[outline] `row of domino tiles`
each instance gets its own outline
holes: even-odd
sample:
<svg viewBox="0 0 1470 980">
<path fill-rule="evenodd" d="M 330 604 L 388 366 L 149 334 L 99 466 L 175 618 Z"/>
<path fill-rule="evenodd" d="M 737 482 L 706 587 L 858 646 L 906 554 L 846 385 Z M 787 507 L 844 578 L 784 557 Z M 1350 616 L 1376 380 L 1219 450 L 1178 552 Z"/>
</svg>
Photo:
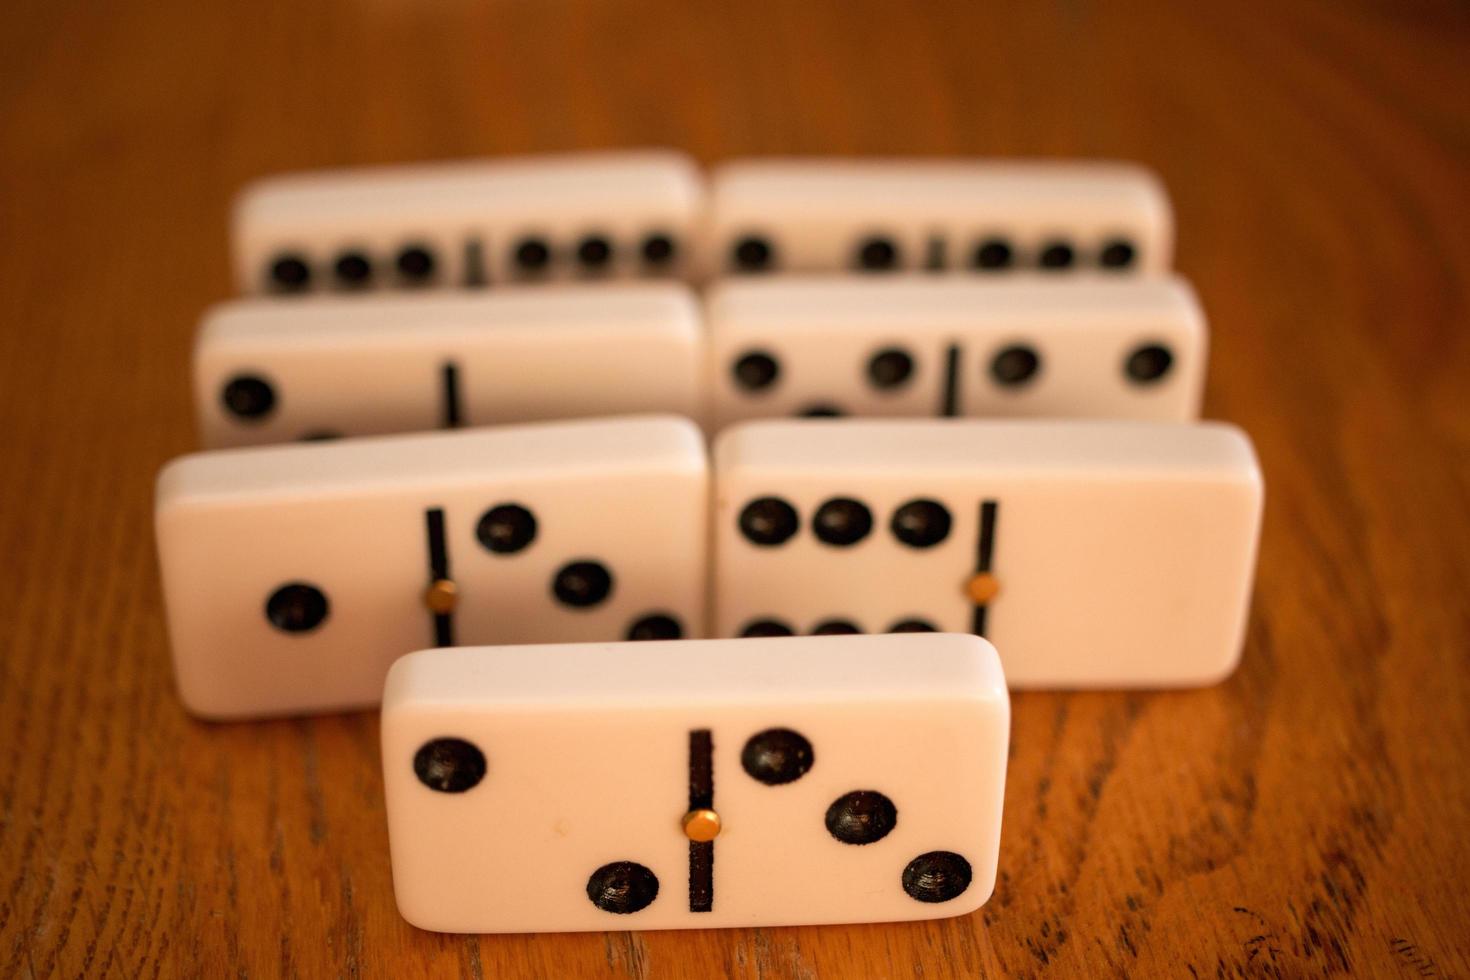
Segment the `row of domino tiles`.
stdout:
<svg viewBox="0 0 1470 980">
<path fill-rule="evenodd" d="M 724 273 L 899 271 L 1001 273 L 1023 268 L 1058 274 L 1089 269 L 1112 275 L 1156 274 L 1170 268 L 1174 224 L 1167 195 L 1155 175 L 1135 165 L 1105 162 L 795 159 L 745 159 L 716 166 L 707 180 L 689 157 L 668 150 L 582 154 L 319 172 L 265 179 L 247 188 L 235 203 L 232 238 L 236 278 L 240 291 L 281 293 L 446 286 L 480 287 L 518 281 L 660 277 L 704 278 Z"/>
<path fill-rule="evenodd" d="M 710 432 L 746 419 L 806 415 L 1108 418 L 1188 422 L 1198 417 L 1209 343 L 1205 318 L 1191 288 L 1179 277 L 1018 277 L 1002 280 L 904 275 L 891 277 L 822 276 L 729 280 L 713 283 L 702 297 L 676 282 L 513 286 L 482 293 L 382 294 L 285 302 L 260 298 L 229 301 L 206 312 L 197 335 L 193 360 L 196 411 L 205 446 L 215 447 L 628 413 L 674 413 L 701 420 Z"/>
<path fill-rule="evenodd" d="M 634 416 L 203 452 L 174 461 L 158 477 L 156 525 L 177 675 L 185 703 L 201 716 L 234 718 L 345 709 L 375 704 L 391 660 L 423 646 L 924 631 L 977 633 L 997 643 L 1012 684 L 1031 687 L 1168 686 L 1210 683 L 1233 669 L 1242 644 L 1262 502 L 1261 476 L 1249 439 L 1227 424 L 1069 420 L 786 420 L 743 423 L 722 431 L 709 451 L 701 431 L 685 418 Z"/>
</svg>

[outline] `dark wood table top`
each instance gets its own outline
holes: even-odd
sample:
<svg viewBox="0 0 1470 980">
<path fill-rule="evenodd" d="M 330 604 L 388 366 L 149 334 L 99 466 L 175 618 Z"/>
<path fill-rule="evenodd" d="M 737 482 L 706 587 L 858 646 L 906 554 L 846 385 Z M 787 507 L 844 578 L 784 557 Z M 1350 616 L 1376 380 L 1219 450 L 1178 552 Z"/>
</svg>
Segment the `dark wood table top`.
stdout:
<svg viewBox="0 0 1470 980">
<path fill-rule="evenodd" d="M 1470 328 L 1470 8 L 1447 3 L 1030 4 L 1002 13 L 965 3 L 766 2 L 729 5 L 565 0 L 75 4 L 23 0 L 7 8 L 0 46 L 0 561 L 0 976 L 747 976 L 1466 976 L 1470 798 Z M 1103 156 L 1142 160 L 1165 176 L 1178 211 L 1181 270 L 1195 281 L 1214 327 L 1206 415 L 1246 426 L 1263 458 L 1268 500 L 1255 604 L 1243 666 L 1223 685 L 1189 693 L 1017 694 L 999 883 L 991 902 L 975 915 L 918 925 L 460 938 L 415 931 L 393 907 L 374 715 L 214 726 L 187 718 L 173 693 L 151 530 L 152 479 L 162 461 L 193 448 L 187 353 L 199 312 L 230 293 L 225 225 L 232 192 L 261 173 L 343 164 L 652 144 L 685 148 L 704 161 L 769 153 Z"/>
</svg>

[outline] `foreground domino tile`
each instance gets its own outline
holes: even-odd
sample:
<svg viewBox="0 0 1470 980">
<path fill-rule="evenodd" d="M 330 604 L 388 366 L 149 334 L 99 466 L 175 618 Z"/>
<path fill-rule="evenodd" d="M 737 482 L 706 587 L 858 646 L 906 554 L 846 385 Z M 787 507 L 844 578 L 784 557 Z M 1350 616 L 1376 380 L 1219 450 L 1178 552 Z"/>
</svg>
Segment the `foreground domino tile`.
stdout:
<svg viewBox="0 0 1470 980">
<path fill-rule="evenodd" d="M 377 703 L 387 667 L 402 653 L 427 645 L 608 640 L 702 635 L 706 575 L 707 468 L 701 434 L 686 420 L 657 417 L 558 423 L 209 452 L 181 458 L 166 466 L 157 480 L 156 530 L 176 673 L 183 703 L 197 715 L 234 718 L 348 709 Z"/>
<path fill-rule="evenodd" d="M 244 293 L 413 286 L 477 286 L 519 279 L 683 274 L 704 199 L 703 178 L 689 157 L 670 151 L 632 151 L 524 157 L 496 160 L 332 170 L 267 178 L 248 186 L 237 199 L 233 219 L 233 255 L 237 285 Z"/>
<path fill-rule="evenodd" d="M 703 360 L 701 312 L 688 287 L 677 283 L 620 283 L 606 286 L 512 287 L 473 295 L 445 293 L 317 299 L 289 304 L 263 299 L 227 302 L 207 312 L 196 339 L 193 362 L 196 409 L 204 443 L 210 447 L 270 443 L 323 436 L 360 435 L 640 412 L 663 412 L 692 416 L 700 411 L 699 375 Z"/>
<path fill-rule="evenodd" d="M 1172 261 L 1173 219 L 1167 196 L 1156 175 L 1136 165 L 1103 162 L 792 159 L 739 160 L 716 168 L 711 176 L 705 269 L 738 272 L 810 272 L 910 270 L 1000 272 L 1027 267 L 1057 272 L 1086 269 L 1153 274 L 1165 271 Z"/>
<path fill-rule="evenodd" d="M 1027 687 L 1160 687 L 1211 684 L 1232 672 L 1242 649 L 1262 510 L 1262 478 L 1248 437 L 1230 425 L 1126 422 L 805 420 L 749 423 L 726 430 L 715 444 L 714 573 L 715 635 L 771 636 L 794 632 L 970 631 L 990 638 L 1001 652 L 1010 684 Z"/>
<path fill-rule="evenodd" d="M 811 924 L 925 919 L 969 913 L 989 898 L 995 879 L 1009 730 L 1009 702 L 996 651 L 982 638 L 955 635 L 899 635 L 431 650 L 412 654 L 392 665 L 382 704 L 382 749 L 394 884 L 400 911 L 415 926 L 443 932 L 539 932 Z"/>
<path fill-rule="evenodd" d="M 748 418 L 830 414 L 865 416 L 1013 416 L 1191 421 L 1199 416 L 1208 350 L 1205 319 L 1192 289 L 1182 279 L 1090 276 L 1056 280 L 1035 275 L 996 280 L 908 275 L 895 277 L 739 278 L 716 284 L 707 298 L 707 386 L 712 395 L 712 429 Z"/>
</svg>

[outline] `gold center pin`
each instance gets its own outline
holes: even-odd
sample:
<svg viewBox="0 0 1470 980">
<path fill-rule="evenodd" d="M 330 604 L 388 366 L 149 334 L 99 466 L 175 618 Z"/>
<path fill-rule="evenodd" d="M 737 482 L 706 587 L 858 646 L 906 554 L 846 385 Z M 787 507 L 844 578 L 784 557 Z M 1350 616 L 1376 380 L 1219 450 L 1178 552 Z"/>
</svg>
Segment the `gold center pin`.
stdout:
<svg viewBox="0 0 1470 980">
<path fill-rule="evenodd" d="M 966 581 L 964 588 L 966 594 L 973 604 L 981 606 L 986 605 L 994 599 L 1000 592 L 1000 585 L 997 579 L 991 574 L 987 572 L 977 572 Z"/>
<path fill-rule="evenodd" d="M 702 842 L 713 841 L 721 831 L 721 819 L 717 813 L 710 809 L 695 809 L 685 814 L 682 820 L 682 827 L 685 834 L 691 841 Z"/>
<path fill-rule="evenodd" d="M 457 587 L 453 581 L 448 579 L 438 579 L 431 583 L 426 590 L 424 596 L 425 604 L 431 612 L 437 615 L 446 615 L 453 612 L 457 603 Z"/>
</svg>

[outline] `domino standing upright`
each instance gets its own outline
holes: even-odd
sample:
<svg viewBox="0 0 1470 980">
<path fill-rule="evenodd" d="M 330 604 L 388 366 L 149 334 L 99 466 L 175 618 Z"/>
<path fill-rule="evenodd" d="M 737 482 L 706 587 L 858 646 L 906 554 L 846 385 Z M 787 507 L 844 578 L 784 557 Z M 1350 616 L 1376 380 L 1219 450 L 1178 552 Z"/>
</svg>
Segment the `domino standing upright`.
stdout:
<svg viewBox="0 0 1470 980">
<path fill-rule="evenodd" d="M 237 200 L 233 220 L 233 251 L 237 285 L 245 293 L 384 287 L 469 286 L 590 276 L 682 275 L 704 201 L 703 179 L 688 157 L 668 151 L 599 153 L 325 171 L 268 178 L 246 188 Z"/>
<path fill-rule="evenodd" d="M 196 339 L 193 362 L 196 409 L 205 444 L 214 447 L 603 415 L 658 411 L 696 417 L 703 407 L 698 378 L 703 360 L 703 333 L 699 309 L 688 288 L 678 283 L 618 284 L 611 286 L 510 287 L 477 295 L 428 294 L 316 299 L 310 302 L 238 301 L 217 306 L 206 315 Z"/>
<path fill-rule="evenodd" d="M 801 415 L 1127 418 L 1184 422 L 1198 417 L 1208 348 L 1205 320 L 1192 290 L 1179 278 L 1077 278 L 1053 281 L 1031 276 L 1002 280 L 905 276 L 894 278 L 787 278 L 727 280 L 713 288 L 706 302 L 707 334 L 706 383 L 711 396 L 713 430 L 748 418 Z"/>
<path fill-rule="evenodd" d="M 159 475 L 156 508 L 158 544 L 178 684 L 186 706 L 198 715 L 232 718 L 346 709 L 376 704 L 388 664 L 405 652 L 428 645 L 646 639 L 702 635 L 706 580 L 707 468 L 701 435 L 691 423 L 668 417 L 558 423 L 212 452 L 175 460 Z"/>
<path fill-rule="evenodd" d="M 1239 430 L 1220 424 L 1016 421 L 805 421 L 750 423 L 727 430 L 715 444 L 715 635 L 773 636 L 796 632 L 969 631 L 994 640 L 1013 686 L 1118 687 L 1197 685 L 1221 679 L 1237 664 L 1244 636 L 1262 505 L 1262 481 L 1250 442 Z"/>
<path fill-rule="evenodd" d="M 1006 685 L 993 647 L 976 637 L 930 635 L 432 650 L 406 656 L 392 667 L 384 694 L 382 740 L 393 877 L 400 912 L 419 927 L 446 932 L 533 932 L 779 925 L 924 919 L 970 912 L 987 900 L 995 879 L 1009 724 Z"/>
<path fill-rule="evenodd" d="M 1130 164 L 990 161 L 769 159 L 736 161 L 716 168 L 711 179 L 705 264 L 706 271 L 819 273 L 849 270 L 875 272 L 899 270 L 998 272 L 1026 268 L 1055 272 L 1096 268 L 1111 273 L 1158 274 L 1170 266 L 1173 246 L 1172 213 L 1162 185 L 1151 172 Z"/>
</svg>

